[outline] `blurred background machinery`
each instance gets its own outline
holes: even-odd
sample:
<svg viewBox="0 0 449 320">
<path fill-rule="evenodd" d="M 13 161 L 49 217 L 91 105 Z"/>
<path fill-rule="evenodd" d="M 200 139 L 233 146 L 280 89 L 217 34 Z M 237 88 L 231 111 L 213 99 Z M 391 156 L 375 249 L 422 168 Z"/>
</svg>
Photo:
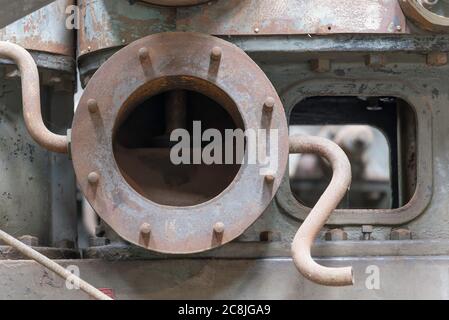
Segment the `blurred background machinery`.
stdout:
<svg viewBox="0 0 449 320">
<path fill-rule="evenodd" d="M 449 226 L 447 218 L 448 116 L 448 1 L 403 0 L 335 1 L 284 0 L 150 1 L 79 0 L 73 8 L 70 1 L 59 0 L 0 30 L 0 39 L 15 42 L 30 50 L 41 70 L 44 122 L 54 133 L 69 134 L 71 155 L 54 155 L 36 146 L 23 127 L 18 74 L 11 62 L 2 61 L 3 78 L 0 89 L 2 145 L 0 152 L 2 169 L 0 225 L 14 235 L 39 240 L 40 249 L 81 259 L 61 263 L 78 266 L 83 276 L 98 287 L 113 291 L 116 298 L 258 298 L 263 299 L 448 298 Z M 268 126 L 255 120 L 264 116 L 263 106 L 268 95 L 274 98 L 275 108 L 270 126 L 281 129 L 281 153 L 287 163 L 287 132 L 320 136 L 338 143 L 351 161 L 353 179 L 347 194 L 320 234 L 311 254 L 325 266 L 354 266 L 355 286 L 333 289 L 312 283 L 298 274 L 292 262 L 290 247 L 295 235 L 333 176 L 327 161 L 315 155 L 290 155 L 284 176 L 275 176 L 272 188 L 267 191 L 265 183 L 243 167 L 172 168 L 166 164 L 167 128 L 188 128 L 193 120 L 202 120 L 211 128 L 223 129 Z M 0 298 L 86 298 L 82 293 L 65 289 L 62 281 L 26 261 L 0 261 L 0 286 L 15 287 Z M 380 271 L 380 286 L 375 288 L 366 285 L 372 265 Z M 73 124 L 75 75 L 80 76 Z M 11 248 L 2 246 L 6 259 L 17 258 Z M 243 112 L 245 105 L 260 105 L 256 112 Z M 155 219 L 147 225 L 140 212 L 146 212 Z M 25 277 L 11 275 L 11 264 Z M 208 105 L 206 113 L 197 106 Z"/>
</svg>

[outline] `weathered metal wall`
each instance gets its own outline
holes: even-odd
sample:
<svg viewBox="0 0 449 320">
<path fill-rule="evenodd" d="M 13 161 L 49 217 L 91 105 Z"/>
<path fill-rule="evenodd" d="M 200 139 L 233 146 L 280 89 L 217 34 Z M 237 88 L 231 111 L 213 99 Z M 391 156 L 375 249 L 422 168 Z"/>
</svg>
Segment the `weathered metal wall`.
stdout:
<svg viewBox="0 0 449 320">
<path fill-rule="evenodd" d="M 333 244 L 321 249 L 323 257 L 317 261 L 328 266 L 338 266 L 353 265 L 356 280 L 354 287 L 334 288 L 325 287 L 314 284 L 299 275 L 290 258 L 281 257 L 289 252 L 289 248 L 279 250 L 269 245 L 259 246 L 251 244 L 232 249 L 241 253 L 239 258 L 224 255 L 210 259 L 161 259 L 146 261 L 64 260 L 62 265 L 79 268 L 81 276 L 97 287 L 110 289 L 118 300 L 134 299 L 220 299 L 243 300 L 272 299 L 303 299 L 307 300 L 336 299 L 449 299 L 447 266 L 449 262 L 447 249 L 448 242 L 435 243 L 425 246 L 408 242 L 399 246 L 377 242 L 370 246 L 371 250 L 365 246 L 358 252 L 363 256 L 349 255 L 341 251 Z M 33 262 L 21 261 L 11 261 L 0 264 L 0 287 L 12 289 L 0 291 L 0 299 L 90 299 L 79 290 L 67 290 L 64 282 Z M 370 286 L 373 266 L 379 268 L 380 286 Z M 259 259 L 254 253 L 260 253 L 273 255 L 269 258 Z M 347 247 L 350 251 L 354 252 L 351 247 L 360 247 L 359 244 L 350 242 Z M 337 258 L 324 254 L 324 249 L 332 255 L 336 252 L 341 256 Z M 386 252 L 394 250 L 396 254 L 392 256 Z M 11 269 L 17 270 L 16 274 L 11 274 Z M 432 255 L 436 253 L 445 255 Z"/>
<path fill-rule="evenodd" d="M 126 1 L 98 0 L 100 1 L 81 0 L 81 26 L 79 34 L 79 55 L 124 45 L 150 34 L 167 31 L 190 31 L 222 36 L 245 35 L 278 35 L 319 34 L 361 33 L 370 34 L 403 34 L 408 31 L 405 18 L 396 0 L 379 1 L 375 0 L 354 3 L 353 1 L 321 1 L 318 6 L 314 0 L 283 0 L 274 2 L 270 0 L 247 0 L 211 1 L 203 5 L 176 8 L 151 6 L 138 3 L 131 5 Z"/>
<path fill-rule="evenodd" d="M 449 239 L 449 225 L 446 218 L 448 205 L 446 197 L 445 169 L 449 163 L 445 138 L 448 132 L 445 123 L 449 116 L 446 106 L 448 95 L 445 84 L 448 80 L 447 52 L 449 48 L 449 37 L 445 35 L 432 35 L 426 36 L 408 33 L 408 26 L 399 22 L 394 30 L 390 28 L 378 29 L 379 35 L 342 35 L 346 32 L 374 33 L 360 24 L 358 31 L 349 29 L 343 30 L 334 25 L 328 31 L 338 33 L 331 35 L 315 35 L 322 30 L 313 25 L 298 27 L 296 35 L 283 36 L 281 31 L 270 33 L 267 29 L 259 28 L 256 33 L 252 23 L 238 25 L 229 23 L 238 11 L 241 15 L 250 1 L 244 1 L 241 7 L 231 15 L 227 15 L 223 7 L 227 5 L 216 2 L 209 6 L 176 9 L 176 23 L 171 25 L 170 30 L 182 29 L 182 21 L 189 21 L 189 27 L 184 29 L 215 33 L 220 35 L 233 34 L 227 39 L 246 51 L 262 68 L 275 86 L 283 101 L 287 117 L 298 102 L 309 96 L 397 96 L 409 102 L 417 114 L 418 138 L 418 149 L 416 161 L 418 176 L 418 188 L 410 203 L 401 208 L 393 210 L 349 210 L 338 212 L 331 218 L 331 225 L 324 228 L 320 236 L 320 241 L 324 241 L 327 230 L 337 227 L 347 232 L 350 243 L 334 242 L 329 249 L 329 255 L 342 256 L 362 255 L 375 245 L 384 249 L 376 254 L 384 256 L 401 255 L 400 251 L 408 246 L 421 245 L 427 246 L 430 255 L 435 248 L 435 257 L 445 265 L 448 253 L 438 251 L 433 241 Z M 261 271 L 264 264 L 279 265 L 280 261 L 264 260 L 273 254 L 272 245 L 288 248 L 293 237 L 308 211 L 292 195 L 286 175 L 284 183 L 273 202 L 260 219 L 233 244 L 213 251 L 209 256 L 222 256 L 245 259 L 244 246 L 251 242 L 263 241 L 256 255 L 260 259 L 253 267 L 262 273 L 260 280 L 267 275 Z M 120 49 L 130 39 L 156 32 L 155 30 L 133 28 L 131 33 L 126 33 L 126 19 L 122 19 L 120 37 L 115 37 L 113 32 L 101 34 L 108 43 L 102 47 L 91 47 L 89 52 L 81 51 L 79 63 L 81 74 L 89 76 L 113 53 Z M 127 246 L 118 247 L 93 247 L 85 252 L 85 257 L 116 259 L 162 258 L 157 255 L 137 250 Z M 326 297 L 324 293 L 316 288 L 308 288 L 308 283 L 302 283 L 293 294 L 282 295 L 286 292 L 275 288 L 267 298 L 310 298 L 315 296 Z M 388 286 L 394 278 L 401 283 L 408 281 L 405 276 L 399 277 L 401 272 L 393 273 L 394 269 L 408 268 L 405 264 L 381 263 L 377 260 L 367 257 L 364 261 L 380 265 L 381 269 L 388 274 Z M 364 288 L 360 269 L 356 274 L 357 288 L 341 291 L 330 297 L 352 298 Z M 386 298 L 407 297 L 426 297 L 422 295 L 408 295 L 408 288 L 389 294 L 385 291 L 378 296 Z M 371 246 L 369 241 L 363 241 L 365 226 L 373 227 L 369 237 L 377 242 Z M 190 290 L 184 287 L 186 279 L 177 289 L 177 297 L 187 297 Z M 230 289 L 218 298 L 236 293 L 238 297 L 261 297 L 257 291 L 247 295 L 240 295 Z M 174 9 L 147 7 L 148 12 L 170 12 Z M 289 249 L 275 252 L 276 257 L 289 258 Z M 246 277 L 230 277 L 226 282 L 237 283 Z M 318 68 L 311 61 L 324 62 L 325 68 Z M 400 240 L 415 239 L 409 243 L 389 241 L 396 238 Z M 219 270 L 218 266 L 208 265 L 214 275 Z M 440 291 L 431 297 L 445 298 L 445 294 Z M 424 276 L 424 270 L 416 267 L 417 276 Z M 403 258 L 411 264 L 419 264 L 420 259 L 410 260 Z M 259 13 L 252 2 L 251 12 Z M 377 59 L 382 62 L 379 66 L 371 62 Z M 409 254 L 424 255 L 426 250 Z M 366 291 L 366 298 L 377 293 Z M 402 15 L 398 12 L 399 20 L 405 23 Z M 221 11 L 214 12 L 214 6 L 220 7 Z M 83 46 L 83 37 L 79 37 L 80 46 Z M 394 231 L 399 227 L 409 229 L 400 231 Z M 167 282 L 162 281 L 157 284 L 163 287 Z M 350 261 L 358 266 L 358 259 Z M 139 297 L 150 297 L 143 292 Z M 260 1 L 258 5 L 262 8 L 264 2 Z M 102 29 L 96 24 L 96 30 Z M 281 260 L 288 264 L 290 260 Z"/>
<path fill-rule="evenodd" d="M 188 29 L 222 35 L 233 35 L 227 39 L 244 49 L 262 67 L 281 95 L 288 116 L 295 105 L 305 97 L 314 95 L 397 96 L 409 102 L 418 114 L 418 156 L 417 160 L 418 188 L 410 203 L 401 208 L 393 210 L 350 210 L 339 212 L 331 218 L 330 224 L 346 227 L 352 239 L 361 239 L 363 225 L 375 225 L 376 239 L 389 240 L 391 229 L 411 223 L 424 223 L 426 228 L 411 228 L 416 238 L 445 238 L 449 234 L 438 220 L 443 213 L 432 211 L 435 195 L 432 191 L 440 176 L 435 175 L 432 154 L 432 138 L 434 134 L 433 112 L 438 108 L 439 116 L 443 115 L 445 90 L 442 86 L 446 78 L 447 64 L 435 65 L 427 55 L 437 55 L 448 50 L 447 36 L 396 35 L 408 31 L 405 19 L 396 1 L 379 2 L 375 1 L 356 7 L 372 20 L 379 16 L 374 13 L 387 10 L 393 16 L 378 15 L 401 27 L 390 29 L 378 21 L 376 32 L 366 24 L 351 24 L 342 12 L 350 12 L 350 4 L 340 9 L 334 5 L 325 19 L 336 21 L 329 32 L 337 35 L 314 35 L 322 30 L 309 21 L 320 21 L 321 13 L 308 1 L 281 1 L 270 5 L 264 1 L 221 2 L 216 0 L 210 4 L 184 8 L 161 8 L 136 4 L 123 11 L 127 4 L 113 5 L 108 1 L 86 2 L 82 16 L 84 35 L 79 38 L 79 43 L 82 48 L 88 34 L 97 35 L 99 39 L 97 48 L 90 46 L 89 53 L 80 50 L 79 64 L 81 75 L 90 75 L 112 54 L 134 38 L 157 32 L 157 29 L 139 28 L 143 12 L 148 15 L 157 16 L 165 22 L 164 29 L 174 30 L 183 29 L 183 21 L 188 22 Z M 291 193 L 287 176 L 272 207 L 242 238 L 249 241 L 258 240 L 261 232 L 272 231 L 286 241 L 291 239 L 298 226 L 296 220 L 302 221 L 309 211 L 295 200 Z M 277 30 L 259 28 L 259 32 L 248 32 L 250 21 L 244 17 L 250 14 L 261 18 L 269 13 L 286 24 L 279 23 Z M 330 60 L 330 68 L 319 72 L 311 67 L 310 61 L 319 59 Z M 367 56 L 372 53 L 383 55 L 381 61 L 388 61 L 379 68 L 367 64 Z M 295 25 L 283 19 L 293 16 L 300 20 L 294 29 L 279 29 L 281 25 Z M 287 15 L 282 14 L 287 7 L 292 9 Z M 324 1 L 322 6 L 330 8 L 331 4 Z M 358 35 L 344 35 L 340 33 L 358 33 Z M 308 19 L 299 19 L 305 12 Z M 429 228 L 438 230 L 429 233 Z M 292 35 L 282 37 L 283 33 Z M 378 32 L 383 35 L 371 35 Z M 136 17 L 138 11 L 141 18 Z"/>
<path fill-rule="evenodd" d="M 0 162 L 1 166 L 0 193 L 0 224 L 2 228 L 16 236 L 30 235 L 39 238 L 39 246 L 73 246 L 76 241 L 76 217 L 74 176 L 72 166 L 67 157 L 49 153 L 38 146 L 30 137 L 23 121 L 20 76 L 15 65 L 9 61 L 0 59 L 0 108 L 1 112 L 0 141 Z M 44 119 L 51 130 L 64 134 L 70 124 L 73 113 L 74 71 L 74 52 L 73 31 L 66 28 L 66 7 L 74 1 L 59 0 L 0 30 L 0 40 L 11 41 L 30 49 L 40 69 L 42 101 Z"/>
</svg>

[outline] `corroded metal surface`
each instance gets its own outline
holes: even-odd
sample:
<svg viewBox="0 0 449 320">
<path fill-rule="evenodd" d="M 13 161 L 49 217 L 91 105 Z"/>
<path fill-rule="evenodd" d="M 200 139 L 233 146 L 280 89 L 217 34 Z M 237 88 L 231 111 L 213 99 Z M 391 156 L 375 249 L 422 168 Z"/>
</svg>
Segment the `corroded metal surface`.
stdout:
<svg viewBox="0 0 449 320">
<path fill-rule="evenodd" d="M 165 299 L 206 300 L 211 299 L 250 300 L 289 299 L 298 300 L 331 299 L 448 299 L 448 278 L 449 256 L 397 256 L 389 257 L 379 256 L 359 258 L 352 257 L 343 259 L 339 257 L 318 260 L 321 264 L 336 267 L 352 263 L 356 280 L 355 287 L 330 288 L 317 285 L 298 275 L 290 259 L 160 259 L 156 261 L 133 261 L 107 262 L 99 260 L 59 261 L 64 266 L 78 266 L 81 274 L 98 287 L 111 289 L 118 300 L 135 299 Z M 0 290 L 0 299 L 65 299 L 87 299 L 80 290 L 67 290 L 64 281 L 35 263 L 28 261 L 2 261 L 0 265 L 0 287 L 10 290 Z M 373 266 L 377 266 L 381 276 L 379 291 L 365 284 L 372 283 Z M 177 316 L 178 308 L 172 308 L 173 315 Z"/>
<path fill-rule="evenodd" d="M 291 254 L 291 244 L 283 241 L 267 243 L 261 242 L 239 242 L 235 241 L 214 250 L 192 255 L 169 255 L 156 253 L 128 244 L 113 244 L 105 246 L 88 248 L 83 250 L 82 254 L 85 259 L 96 259 L 114 262 L 119 261 L 154 260 L 183 258 L 202 259 L 212 258 L 229 259 L 239 259 L 276 258 L 289 257 Z M 406 241 L 372 240 L 368 241 L 362 240 L 356 241 L 340 241 L 336 242 L 322 241 L 316 241 L 312 248 L 312 256 L 317 258 L 344 257 L 403 256 L 440 255 L 449 255 L 449 241 L 445 240 L 404 240 Z"/>
<path fill-rule="evenodd" d="M 78 51 L 80 55 L 111 47 L 122 46 L 150 34 L 161 32 L 174 30 L 175 16 L 176 12 L 169 8 L 160 8 L 138 4 L 130 5 L 127 1 L 89 0 L 79 0 L 80 12 L 80 27 L 78 37 Z"/>
<path fill-rule="evenodd" d="M 73 123 L 72 140 L 72 153 L 75 170 L 81 190 L 96 211 L 121 237 L 130 242 L 155 251 L 167 253 L 185 253 L 200 252 L 225 244 L 242 234 L 264 211 L 274 197 L 287 163 L 288 151 L 288 135 L 285 114 L 280 100 L 274 88 L 259 67 L 242 51 L 228 42 L 211 36 L 191 33 L 163 33 L 139 40 L 114 55 L 96 73 L 90 81 L 82 97 Z M 240 116 L 246 129 L 278 129 L 279 159 L 276 164 L 274 180 L 269 184 L 261 174 L 262 164 L 243 164 L 234 181 L 217 197 L 205 203 L 188 207 L 172 207 L 159 205 L 143 196 L 130 186 L 118 168 L 113 149 L 113 137 L 117 119 L 146 98 L 171 89 L 181 89 L 199 92 L 219 102 L 225 108 L 231 104 L 237 108 L 228 110 L 234 119 Z M 268 97 L 274 98 L 274 108 L 269 119 L 264 111 L 264 104 Z M 214 47 L 221 47 L 221 60 L 210 59 Z M 148 224 L 152 231 L 148 237 L 142 237 L 143 226 Z M 218 221 L 224 224 L 224 233 L 218 232 Z M 96 106 L 91 102 L 96 99 Z"/>
<path fill-rule="evenodd" d="M 227 1 L 217 1 L 210 5 L 205 4 L 201 6 L 181 9 L 178 11 L 177 24 L 177 29 L 201 32 L 217 35 L 296 34 L 327 34 L 350 33 L 402 33 L 406 31 L 405 18 L 396 0 L 367 0 L 363 1 L 305 0 L 229 0 Z"/>
<path fill-rule="evenodd" d="M 79 41 L 79 54 L 84 55 L 95 51 L 122 46 L 150 34 L 166 31 L 185 31 L 198 32 L 215 35 L 250 35 L 254 36 L 273 35 L 309 35 L 318 34 L 322 35 L 348 33 L 383 34 L 402 34 L 407 32 L 406 20 L 399 5 L 396 0 L 369 0 L 361 2 L 324 0 L 319 1 L 313 0 L 237 0 L 215 1 L 196 6 L 176 8 L 151 6 L 136 3 L 131 5 L 125 1 L 92 0 L 81 0 L 81 7 Z"/>
<path fill-rule="evenodd" d="M 79 251 L 74 249 L 57 248 L 49 247 L 33 247 L 36 251 L 46 256 L 51 259 L 79 259 L 81 255 Z M 0 245 L 0 260 L 27 260 L 28 258 L 24 255 L 15 249 L 9 246 Z"/>
<path fill-rule="evenodd" d="M 66 28 L 66 19 L 69 17 L 66 14 L 66 8 L 74 3 L 73 0 L 58 0 L 7 26 L 0 30 L 0 40 L 12 42 L 30 50 L 45 52 L 61 55 L 70 56 L 74 56 L 74 30 L 70 30 Z"/>
</svg>

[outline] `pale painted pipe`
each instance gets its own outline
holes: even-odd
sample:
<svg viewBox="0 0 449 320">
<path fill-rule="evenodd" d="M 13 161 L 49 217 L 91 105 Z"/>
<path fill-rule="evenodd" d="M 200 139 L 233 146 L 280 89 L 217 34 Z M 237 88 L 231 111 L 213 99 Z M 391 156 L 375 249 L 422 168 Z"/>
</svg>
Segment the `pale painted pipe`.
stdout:
<svg viewBox="0 0 449 320">
<path fill-rule="evenodd" d="M 333 268 L 327 267 L 320 265 L 314 261 L 311 255 L 311 249 L 314 242 L 320 231 L 327 221 L 332 212 L 336 209 L 350 187 L 351 181 L 351 166 L 347 156 L 339 146 L 330 140 L 318 137 L 304 136 L 294 136 L 290 138 L 290 154 L 307 153 L 316 154 L 328 160 L 333 170 L 333 176 L 329 185 L 321 197 L 299 229 L 292 243 L 292 252 L 293 260 L 297 268 L 304 277 L 318 284 L 329 286 L 348 286 L 354 284 L 353 267 Z"/>
<path fill-rule="evenodd" d="M 39 145 L 48 150 L 59 153 L 68 153 L 68 143 L 67 136 L 55 134 L 48 130 L 43 121 L 41 107 L 40 84 L 38 69 L 36 64 L 30 53 L 23 48 L 15 44 L 3 41 L 0 41 L 0 57 L 9 59 L 16 63 L 20 71 L 21 77 L 22 89 L 23 109 L 24 121 L 28 131 L 31 136 Z"/>
<path fill-rule="evenodd" d="M 113 300 L 111 298 L 99 290 L 77 276 L 72 273 L 68 270 L 20 241 L 16 239 L 4 231 L 0 230 L 0 240 L 1 240 L 8 245 L 14 248 L 29 258 L 34 260 L 43 266 L 52 271 L 61 277 L 66 280 L 73 281 L 79 288 L 90 296 L 98 300 Z"/>
</svg>

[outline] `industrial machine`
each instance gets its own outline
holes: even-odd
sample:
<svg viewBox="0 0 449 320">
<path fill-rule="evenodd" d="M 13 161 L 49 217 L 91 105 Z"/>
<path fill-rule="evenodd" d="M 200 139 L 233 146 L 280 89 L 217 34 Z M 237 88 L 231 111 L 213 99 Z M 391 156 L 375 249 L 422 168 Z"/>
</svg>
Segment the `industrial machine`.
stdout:
<svg viewBox="0 0 449 320">
<path fill-rule="evenodd" d="M 448 103 L 449 0 L 368 0 L 364 1 L 296 0 L 130 1 L 122 0 L 37 1 L 31 11 L 12 9 L 0 32 L 0 160 L 2 178 L 0 184 L 0 299 L 137 299 L 384 299 L 449 298 L 449 226 L 446 176 L 449 168 Z"/>
</svg>

